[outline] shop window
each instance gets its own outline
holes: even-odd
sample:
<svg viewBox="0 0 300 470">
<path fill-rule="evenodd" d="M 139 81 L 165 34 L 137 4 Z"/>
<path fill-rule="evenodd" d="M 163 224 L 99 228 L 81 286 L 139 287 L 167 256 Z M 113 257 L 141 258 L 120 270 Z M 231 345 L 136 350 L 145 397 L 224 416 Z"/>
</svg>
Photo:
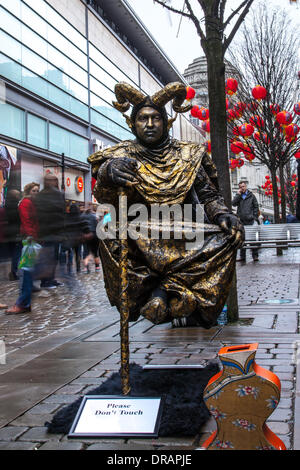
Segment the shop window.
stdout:
<svg viewBox="0 0 300 470">
<path fill-rule="evenodd" d="M 25 141 L 25 112 L 18 108 L 9 104 L 0 102 L 0 134 L 2 134 L 16 139 L 21 141 Z"/>
<path fill-rule="evenodd" d="M 43 148 L 47 148 L 47 123 L 45 120 L 31 114 L 28 114 L 28 143 L 29 143 L 38 147 Z"/>
</svg>

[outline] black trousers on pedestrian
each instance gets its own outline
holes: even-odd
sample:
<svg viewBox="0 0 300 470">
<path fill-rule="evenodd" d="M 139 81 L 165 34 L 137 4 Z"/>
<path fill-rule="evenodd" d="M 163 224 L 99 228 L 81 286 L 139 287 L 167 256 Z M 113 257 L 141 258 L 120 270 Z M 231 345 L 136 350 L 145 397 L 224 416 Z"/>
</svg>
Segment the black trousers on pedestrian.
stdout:
<svg viewBox="0 0 300 470">
<path fill-rule="evenodd" d="M 260 249 L 256 248 L 252 248 L 254 249 L 251 249 L 252 254 L 252 258 L 255 259 L 259 258 L 258 257 L 258 250 Z M 242 260 L 246 260 L 246 249 L 241 248 L 240 251 L 240 257 Z"/>
</svg>

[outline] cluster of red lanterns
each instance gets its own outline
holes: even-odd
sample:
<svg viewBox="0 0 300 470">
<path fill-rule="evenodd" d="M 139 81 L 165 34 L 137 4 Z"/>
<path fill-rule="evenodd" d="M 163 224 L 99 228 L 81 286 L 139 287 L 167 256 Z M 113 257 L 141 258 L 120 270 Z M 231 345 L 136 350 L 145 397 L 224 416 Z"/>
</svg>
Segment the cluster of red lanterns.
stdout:
<svg viewBox="0 0 300 470">
<path fill-rule="evenodd" d="M 265 191 L 265 195 L 268 196 L 272 196 L 273 194 L 273 184 L 271 183 L 270 176 L 268 175 L 265 176 L 266 181 L 264 185 L 262 185 L 262 189 L 266 190 Z M 281 204 L 281 190 L 279 187 L 277 191 L 278 197 L 278 203 Z M 276 177 L 277 181 L 279 180 L 278 177 Z"/>
<path fill-rule="evenodd" d="M 292 174 L 292 179 L 290 183 L 293 188 L 296 189 L 297 184 L 298 180 L 297 174 L 293 173 L 295 174 Z"/>
<path fill-rule="evenodd" d="M 265 191 L 265 195 L 267 196 L 271 196 L 273 193 L 273 186 L 271 182 L 270 177 L 271 176 L 267 175 L 265 177 L 266 180 L 264 185 L 262 185 L 262 189 L 266 190 Z"/>
<path fill-rule="evenodd" d="M 250 118 L 249 121 L 233 127 L 232 131 L 234 136 L 244 138 L 246 142 L 250 136 L 257 141 L 261 141 L 268 145 L 270 144 L 270 139 L 266 132 L 262 132 L 265 126 L 264 119 L 257 114 L 253 114 Z M 296 124 L 292 122 L 293 118 L 293 114 L 285 110 L 281 110 L 278 104 L 274 103 L 270 105 L 270 110 L 275 118 L 275 123 L 283 133 L 288 143 L 294 143 L 297 139 L 297 135 L 300 131 L 300 127 Z M 229 99 L 226 98 L 227 121 L 232 121 L 241 117 L 246 109 L 254 113 L 258 108 L 259 102 L 267 97 L 267 92 L 266 88 L 260 85 L 256 85 L 252 90 L 252 95 L 255 100 L 248 103 L 239 102 L 235 104 L 233 108 L 229 108 Z M 238 138 L 231 142 L 230 148 L 232 153 L 236 155 L 243 153 L 245 159 L 251 162 L 255 158 L 254 149 L 250 146 L 242 142 Z M 202 121 L 201 127 L 205 132 L 210 133 L 209 109 L 195 105 L 191 110 L 191 115 Z M 237 80 L 233 78 L 227 78 L 225 82 L 225 88 L 226 94 L 231 96 L 237 92 L 238 86 Z M 244 163 L 243 158 L 231 158 L 229 161 L 229 166 L 231 170 L 242 167 Z M 189 86 L 186 89 L 186 100 L 191 101 L 195 96 L 195 90 Z M 272 185 L 266 176 L 266 187 L 268 195 L 272 195 Z M 296 102 L 293 109 L 295 114 L 300 115 L 300 102 Z M 205 145 L 207 153 L 211 153 L 211 141 L 207 141 Z M 294 155 L 295 159 L 300 159 L 300 150 L 297 150 Z"/>
</svg>

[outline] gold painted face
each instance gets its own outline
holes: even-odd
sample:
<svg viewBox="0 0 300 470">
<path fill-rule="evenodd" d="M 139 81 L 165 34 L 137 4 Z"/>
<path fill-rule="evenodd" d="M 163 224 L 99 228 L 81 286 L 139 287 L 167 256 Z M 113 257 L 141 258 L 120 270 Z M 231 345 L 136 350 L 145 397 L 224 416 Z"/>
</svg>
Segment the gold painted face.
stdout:
<svg viewBox="0 0 300 470">
<path fill-rule="evenodd" d="M 135 121 L 135 125 L 136 133 L 139 139 L 147 144 L 152 144 L 158 142 L 161 138 L 163 134 L 164 129 L 163 124 L 163 120 L 161 115 L 158 111 L 151 107 L 143 107 L 137 113 Z"/>
</svg>

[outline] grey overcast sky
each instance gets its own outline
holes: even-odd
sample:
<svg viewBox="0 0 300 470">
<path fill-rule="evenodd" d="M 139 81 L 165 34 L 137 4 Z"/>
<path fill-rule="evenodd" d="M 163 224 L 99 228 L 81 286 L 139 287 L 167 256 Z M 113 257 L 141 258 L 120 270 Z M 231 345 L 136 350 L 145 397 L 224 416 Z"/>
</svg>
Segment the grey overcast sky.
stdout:
<svg viewBox="0 0 300 470">
<path fill-rule="evenodd" d="M 126 0 L 172 62 L 181 74 L 195 58 L 203 54 L 200 44 L 200 40 L 196 32 L 195 26 L 190 20 L 183 18 L 177 14 L 169 12 L 161 6 L 153 2 L 153 0 Z M 298 5 L 291 5 L 288 0 L 268 0 L 266 3 L 274 8 L 284 8 L 295 25 L 295 34 L 299 34 L 300 18 L 300 10 Z M 242 2 L 239 0 L 228 0 L 227 5 L 227 11 L 229 12 Z M 172 0 L 172 5 L 180 9 L 183 7 L 183 0 Z M 259 4 L 259 0 L 254 0 L 252 8 L 257 8 Z M 201 10 L 199 16 L 201 18 Z"/>
</svg>

